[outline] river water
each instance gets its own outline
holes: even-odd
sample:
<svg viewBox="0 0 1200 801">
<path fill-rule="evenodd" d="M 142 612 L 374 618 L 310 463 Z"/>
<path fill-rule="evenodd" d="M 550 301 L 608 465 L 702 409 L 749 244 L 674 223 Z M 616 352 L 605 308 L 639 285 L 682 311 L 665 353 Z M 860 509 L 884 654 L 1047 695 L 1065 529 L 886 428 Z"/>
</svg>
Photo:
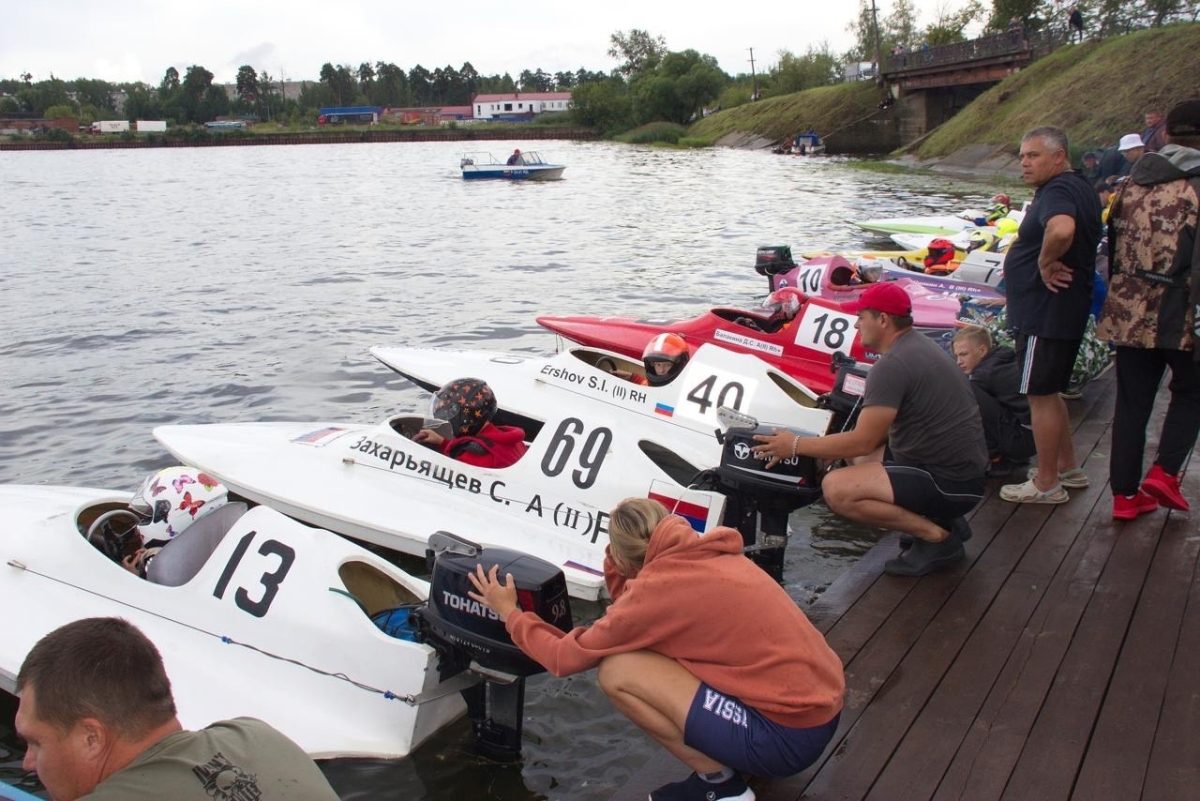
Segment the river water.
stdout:
<svg viewBox="0 0 1200 801">
<path fill-rule="evenodd" d="M 396 410 L 425 407 L 427 395 L 368 356 L 375 344 L 478 348 L 547 355 L 557 340 L 534 323 L 536 314 L 617 314 L 676 320 L 715 304 L 756 303 L 767 283 L 751 269 L 759 244 L 860 248 L 873 243 L 849 223 L 853 219 L 946 212 L 983 205 L 992 188 L 934 177 L 882 175 L 843 162 L 722 149 L 687 151 L 556 141 L 536 145 L 545 159 L 569 165 L 562 181 L 547 183 L 463 182 L 456 164 L 469 143 L 438 143 L 0 153 L 0 282 L 4 319 L 0 350 L 0 482 L 84 485 L 132 490 L 146 473 L 172 462 L 149 434 L 156 424 L 308 419 L 375 422 Z M 386 763 L 340 762 L 323 766 L 344 799 L 605 799 L 657 750 L 609 708 L 590 674 L 563 680 L 536 677 L 528 684 L 524 760 L 502 767 L 471 755 L 469 725 L 453 725 L 409 759 Z M 872 533 L 838 522 L 817 506 L 793 515 L 785 584 L 795 599 L 809 602 L 872 543 Z M 11 731 L 11 703 L 0 704 L 0 776 L 15 780 L 22 750 Z M 498 157 L 522 143 L 491 142 L 486 144 Z M 594 617 L 600 609 L 581 604 L 575 619 Z"/>
</svg>

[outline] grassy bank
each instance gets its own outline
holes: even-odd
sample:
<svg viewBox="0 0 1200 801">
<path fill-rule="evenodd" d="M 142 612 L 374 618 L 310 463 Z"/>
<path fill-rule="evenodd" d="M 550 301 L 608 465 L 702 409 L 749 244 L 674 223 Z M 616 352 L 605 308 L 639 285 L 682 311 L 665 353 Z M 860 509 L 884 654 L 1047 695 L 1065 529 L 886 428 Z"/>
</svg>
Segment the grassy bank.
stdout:
<svg viewBox="0 0 1200 801">
<path fill-rule="evenodd" d="M 781 142 L 811 127 L 824 137 L 875 112 L 881 91 L 870 82 L 856 82 L 823 87 L 746 104 L 708 116 L 692 125 L 687 134 L 689 139 L 700 140 L 710 144 L 729 134 L 751 134 L 776 142 Z"/>
<path fill-rule="evenodd" d="M 1144 110 L 1155 106 L 1165 111 L 1176 102 L 1200 94 L 1200 24 L 1183 24 L 1072 46 L 1065 46 L 996 85 L 910 150 L 922 159 L 944 157 L 963 147 L 976 144 L 1009 145 L 1015 155 L 1021 133 L 1039 125 L 1056 125 L 1067 131 L 1076 154 L 1096 146 L 1113 144 L 1121 135 L 1142 130 Z"/>
</svg>

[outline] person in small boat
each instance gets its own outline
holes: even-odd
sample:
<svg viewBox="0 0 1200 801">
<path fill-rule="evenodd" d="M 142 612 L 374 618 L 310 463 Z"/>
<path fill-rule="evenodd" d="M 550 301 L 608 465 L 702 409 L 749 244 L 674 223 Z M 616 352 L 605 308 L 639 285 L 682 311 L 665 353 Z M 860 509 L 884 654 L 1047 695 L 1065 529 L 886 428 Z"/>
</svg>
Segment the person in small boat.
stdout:
<svg viewBox="0 0 1200 801">
<path fill-rule="evenodd" d="M 991 477 L 1006 477 L 1016 468 L 1027 464 L 1036 451 L 1031 427 L 1028 401 L 1019 391 L 1020 377 L 1015 353 L 1010 347 L 995 347 L 988 329 L 978 326 L 969 326 L 958 331 L 953 338 L 952 350 L 959 368 L 967 375 L 979 407 L 990 459 L 987 475 Z"/>
<path fill-rule="evenodd" d="M 20 699 L 14 729 L 28 743 L 22 768 L 35 773 L 54 801 L 159 801 L 211 801 L 215 799 L 258 799 L 262 801 L 337 801 L 338 797 L 313 760 L 293 741 L 263 721 L 247 717 L 218 721 L 197 732 L 183 729 L 160 653 L 147 636 L 126 620 L 111 617 L 78 619 L 49 633 L 33 646 L 18 672 L 15 689 Z"/>
<path fill-rule="evenodd" d="M 689 359 L 689 348 L 681 335 L 673 333 L 662 333 L 653 338 L 643 350 L 642 358 L 645 369 L 646 382 L 649 386 L 658 387 L 667 385 L 681 373 Z"/>
<path fill-rule="evenodd" d="M 521 152 L 520 148 L 514 149 L 513 153 L 509 156 L 506 162 L 507 166 L 519 165 L 523 163 Z"/>
<path fill-rule="evenodd" d="M 484 380 L 473 378 L 461 378 L 447 383 L 432 397 L 431 416 L 450 424 L 452 436 L 447 438 L 430 429 L 423 429 L 416 434 L 414 440 L 459 461 L 480 467 L 503 468 L 515 463 L 526 453 L 525 432 L 517 426 L 498 426 L 491 422 L 498 408 L 494 393 Z"/>
<path fill-rule="evenodd" d="M 618 710 L 694 771 L 685 781 L 664 785 L 650 794 L 652 801 L 679 799 L 752 801 L 755 795 L 738 772 L 778 777 L 796 774 L 817 760 L 835 734 L 844 700 L 845 682 L 841 660 L 784 589 L 744 555 L 741 534 L 722 526 L 701 535 L 655 500 L 630 497 L 612 509 L 603 571 L 613 602 L 598 621 L 565 633 L 531 612 L 521 610 L 511 575 L 500 577 L 497 566 L 478 565 L 470 578 L 476 590 L 469 595 L 495 611 L 520 649 L 559 678 L 598 667 L 598 685 Z"/>
<path fill-rule="evenodd" d="M 92 531 L 89 540 L 93 546 L 128 570 L 144 578 L 148 563 L 166 543 L 178 537 L 195 522 L 222 507 L 228 502 L 228 493 L 224 485 L 204 472 L 188 467 L 172 467 L 160 470 L 148 476 L 129 501 L 128 508 L 139 521 L 136 526 L 127 526 L 116 520 Z"/>
<path fill-rule="evenodd" d="M 982 500 L 988 456 L 979 409 L 966 379 L 950 357 L 934 341 L 913 329 L 911 298 L 893 282 L 871 284 L 855 301 L 842 307 L 857 314 L 859 333 L 863 347 L 883 354 L 867 374 L 862 410 L 853 430 L 824 436 L 809 436 L 782 429 L 756 436 L 755 452 L 770 467 L 799 455 L 828 460 L 847 459 L 855 463 L 828 473 L 822 481 L 823 500 L 832 511 L 851 520 L 911 534 L 911 544 L 883 567 L 891 575 L 918 576 L 954 565 L 965 557 L 963 544 L 972 534 L 965 516 Z"/>
</svg>

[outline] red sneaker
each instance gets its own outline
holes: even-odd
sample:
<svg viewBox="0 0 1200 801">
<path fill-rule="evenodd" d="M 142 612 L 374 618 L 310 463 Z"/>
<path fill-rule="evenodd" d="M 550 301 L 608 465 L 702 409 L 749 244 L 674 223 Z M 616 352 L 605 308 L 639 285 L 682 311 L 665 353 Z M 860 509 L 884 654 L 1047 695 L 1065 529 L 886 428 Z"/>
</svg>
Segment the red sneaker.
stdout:
<svg viewBox="0 0 1200 801">
<path fill-rule="evenodd" d="M 1182 511 L 1189 511 L 1189 504 L 1180 491 L 1180 477 L 1168 474 L 1156 463 L 1152 467 L 1141 485 L 1141 490 L 1154 498 L 1161 506 L 1171 509 Z"/>
<path fill-rule="evenodd" d="M 1135 495 L 1125 496 L 1118 494 L 1113 496 L 1113 507 L 1112 516 L 1114 520 L 1132 520 L 1142 515 L 1156 511 L 1159 504 L 1155 498 L 1139 490 Z"/>
</svg>

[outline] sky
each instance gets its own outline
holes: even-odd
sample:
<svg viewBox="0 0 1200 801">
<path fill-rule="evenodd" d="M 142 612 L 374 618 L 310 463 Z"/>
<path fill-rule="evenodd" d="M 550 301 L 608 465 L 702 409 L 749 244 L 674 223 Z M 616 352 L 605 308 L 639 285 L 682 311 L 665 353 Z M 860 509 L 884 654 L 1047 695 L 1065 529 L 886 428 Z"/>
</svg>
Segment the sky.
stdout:
<svg viewBox="0 0 1200 801">
<path fill-rule="evenodd" d="M 278 80 L 317 80 L 322 63 L 357 65 L 363 62 L 389 61 L 409 70 L 418 63 L 430 70 L 449 65 L 458 68 L 467 60 L 483 75 L 510 73 L 515 79 L 523 69 L 610 71 L 617 62 L 607 55 L 610 33 L 638 28 L 665 38 L 669 50 L 693 49 L 715 57 L 726 73 L 750 72 L 750 47 L 759 71 L 768 70 L 783 49 L 799 54 L 826 41 L 839 54 L 853 42 L 846 28 L 859 7 L 855 0 L 766 0 L 728 5 L 687 0 L 601 0 L 597 2 L 530 0 L 509 4 L 486 0 L 456 0 L 448 7 L 435 0 L 415 3 L 398 0 L 208 0 L 122 0 L 116 3 L 97 0 L 6 0 L 0 25 L 0 78 L 16 78 L 28 71 L 34 79 L 91 77 L 115 82 L 144 81 L 157 86 L 168 67 L 205 66 L 218 82 L 233 82 L 239 65 L 248 64 Z M 919 26 L 932 21 L 941 7 L 958 8 L 962 0 L 914 0 Z M 891 0 L 877 0 L 881 19 L 891 10 Z"/>
</svg>

